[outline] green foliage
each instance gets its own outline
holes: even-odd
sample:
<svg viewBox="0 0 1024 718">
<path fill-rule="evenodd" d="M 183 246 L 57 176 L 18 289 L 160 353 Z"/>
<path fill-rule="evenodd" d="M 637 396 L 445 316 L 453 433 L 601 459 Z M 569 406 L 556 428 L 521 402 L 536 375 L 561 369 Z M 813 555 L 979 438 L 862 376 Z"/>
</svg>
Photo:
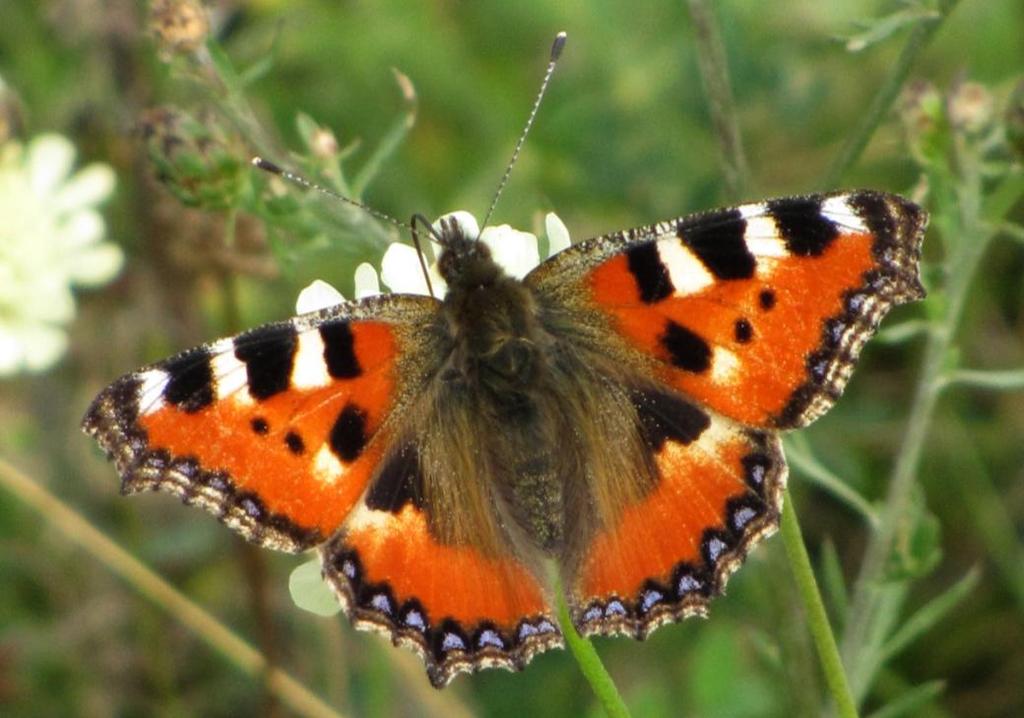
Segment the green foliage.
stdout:
<svg viewBox="0 0 1024 718">
<path fill-rule="evenodd" d="M 822 672 L 808 630 L 837 638 L 853 700 L 864 716 L 1024 714 L 1024 576 L 1021 391 L 1024 386 L 1024 139 L 1024 7 L 1016 0 L 853 3 L 715 4 L 709 43 L 698 42 L 690 13 L 705 3 L 577 4 L 476 2 L 467 4 L 264 2 L 216 18 L 208 33 L 174 45 L 139 19 L 137 3 L 116 0 L 96 14 L 92 3 L 8 0 L 0 13 L 0 73 L 7 88 L 0 111 L 0 133 L 61 132 L 74 140 L 84 161 L 107 161 L 119 172 L 118 195 L 107 211 L 110 230 L 128 256 L 120 282 L 80 296 L 70 354 L 49 374 L 1 383 L 0 454 L 183 592 L 193 603 L 168 602 L 99 549 L 94 536 L 15 489 L 6 462 L 0 463 L 0 713 L 11 716 L 121 714 L 272 714 L 280 700 L 295 714 L 324 715 L 286 683 L 265 679 L 262 663 L 230 640 L 235 631 L 338 711 L 353 715 L 600 715 L 599 704 L 568 652 L 538 657 L 524 674 L 486 673 L 439 693 L 387 642 L 296 608 L 286 595 L 313 596 L 319 574 L 315 564 L 247 552 L 211 519 L 164 496 L 118 498 L 113 472 L 76 428 L 85 404 L 99 388 L 123 371 L 220 334 L 287 315 L 301 286 L 321 276 L 350 294 L 356 264 L 378 260 L 400 231 L 356 207 L 287 185 L 247 164 L 257 154 L 398 218 L 464 208 L 483 214 L 529 108 L 553 34 L 567 29 L 570 45 L 494 220 L 533 229 L 542 210 L 556 210 L 577 238 L 721 204 L 740 186 L 747 199 L 854 184 L 901 192 L 926 205 L 933 218 L 925 247 L 927 302 L 895 312 L 869 347 L 843 401 L 813 428 L 786 438 L 809 563 L 798 590 L 778 539 L 757 548 L 707 621 L 662 628 L 646 642 L 596 640 L 606 674 L 634 715 L 815 715 L 836 699 L 833 677 Z M 729 66 L 709 85 L 701 67 L 716 42 Z M 807 619 L 818 579 L 830 615 Z M 719 133 L 730 121 L 738 128 L 739 149 Z M 222 622 L 194 623 L 198 603 Z"/>
</svg>

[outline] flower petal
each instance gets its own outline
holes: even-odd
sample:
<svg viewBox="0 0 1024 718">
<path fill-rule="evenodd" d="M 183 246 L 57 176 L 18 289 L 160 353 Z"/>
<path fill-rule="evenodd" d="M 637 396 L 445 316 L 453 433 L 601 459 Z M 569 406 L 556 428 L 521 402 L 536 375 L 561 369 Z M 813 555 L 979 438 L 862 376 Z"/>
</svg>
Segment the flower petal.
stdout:
<svg viewBox="0 0 1024 718">
<path fill-rule="evenodd" d="M 571 240 L 568 230 L 560 218 L 554 212 L 548 212 L 545 217 L 545 228 L 548 240 L 549 252 L 549 256 L 553 256 L 571 246 Z"/>
<path fill-rule="evenodd" d="M 118 274 L 125 259 L 120 247 L 112 243 L 104 242 L 86 250 L 75 253 L 74 262 L 69 268 L 69 280 L 80 286 L 95 286 L 103 284 Z"/>
<path fill-rule="evenodd" d="M 354 280 L 355 286 L 355 299 L 361 299 L 367 297 L 378 295 L 381 293 L 378 280 L 377 272 L 371 264 L 364 262 L 356 268 Z"/>
<path fill-rule="evenodd" d="M 75 156 L 75 149 L 71 142 L 61 135 L 53 134 L 44 134 L 31 141 L 28 152 L 27 167 L 29 174 L 29 185 L 36 196 L 42 197 L 51 193 L 69 175 Z"/>
<path fill-rule="evenodd" d="M 40 372 L 55 364 L 65 352 L 67 345 L 67 336 L 61 329 L 44 324 L 37 325 L 21 325 L 0 327 L 0 375 L 10 375 L 21 371 Z"/>
<path fill-rule="evenodd" d="M 20 368 L 22 353 L 21 341 L 12 332 L 10 328 L 0 325 L 0 376 L 4 376 L 13 374 Z"/>
<path fill-rule="evenodd" d="M 109 165 L 99 163 L 95 163 L 76 173 L 59 191 L 54 199 L 54 210 L 61 212 L 71 211 L 100 203 L 108 198 L 113 191 L 116 181 L 115 173 Z"/>
<path fill-rule="evenodd" d="M 289 589 L 293 602 L 300 608 L 320 616 L 333 616 L 341 611 L 341 605 L 322 577 L 320 559 L 314 559 L 296 567 L 292 572 L 289 578 Z"/>
<path fill-rule="evenodd" d="M 480 231 L 478 222 L 472 214 L 463 210 L 458 210 L 443 215 L 436 220 L 432 225 L 435 231 L 440 233 L 442 220 L 447 220 L 454 221 L 461 229 L 464 235 L 471 239 L 477 239 L 480 235 Z"/>
<path fill-rule="evenodd" d="M 427 286 L 416 250 L 411 246 L 399 243 L 393 243 L 388 248 L 382 260 L 380 276 L 381 281 L 395 293 L 402 293 L 428 295 Z M 436 296 L 443 296 L 447 288 L 446 284 L 437 272 L 433 265 L 429 268 L 431 283 Z"/>
<path fill-rule="evenodd" d="M 317 279 L 301 291 L 296 302 L 296 310 L 300 315 L 321 310 L 345 302 L 345 298 L 336 288 L 324 281 Z"/>
<path fill-rule="evenodd" d="M 531 270 L 539 264 L 539 253 L 537 239 L 533 234 L 512 229 L 508 224 L 485 228 L 479 239 L 489 247 L 495 260 L 509 275 L 521 279 Z"/>
<path fill-rule="evenodd" d="M 100 241 L 105 235 L 105 222 L 99 213 L 90 209 L 75 212 L 65 219 L 59 230 L 59 239 L 62 250 L 74 252 L 76 250 Z"/>
</svg>

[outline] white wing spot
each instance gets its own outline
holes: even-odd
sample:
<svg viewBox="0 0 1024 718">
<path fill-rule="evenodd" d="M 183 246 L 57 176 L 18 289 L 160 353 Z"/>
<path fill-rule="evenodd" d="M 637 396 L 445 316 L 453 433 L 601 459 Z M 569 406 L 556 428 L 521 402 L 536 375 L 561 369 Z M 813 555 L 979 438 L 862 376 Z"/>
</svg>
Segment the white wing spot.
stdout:
<svg viewBox="0 0 1024 718">
<path fill-rule="evenodd" d="M 333 484 L 345 474 L 347 469 L 335 455 L 328 445 L 324 444 L 320 449 L 314 458 L 313 467 L 313 471 L 316 478 L 322 483 L 329 485 Z"/>
<path fill-rule="evenodd" d="M 165 406 L 163 394 L 170 376 L 165 371 L 158 369 L 151 369 L 140 374 L 141 384 L 138 389 L 137 398 L 140 413 L 144 415 L 156 412 Z"/>
<path fill-rule="evenodd" d="M 764 203 L 752 203 L 738 206 L 737 209 L 740 213 L 743 219 L 748 220 L 768 214 L 768 206 Z"/>
<path fill-rule="evenodd" d="M 397 515 L 388 511 L 370 509 L 364 503 L 360 503 L 350 515 L 345 524 L 345 531 L 350 534 L 357 532 L 371 545 L 361 545 L 361 551 L 374 551 L 383 542 L 391 536 L 396 535 L 414 536 L 426 529 L 422 516 L 410 505 L 406 505 Z"/>
<path fill-rule="evenodd" d="M 821 214 L 837 223 L 844 231 L 865 233 L 871 231 L 853 208 L 848 204 L 846 195 L 828 197 L 822 204 Z"/>
<path fill-rule="evenodd" d="M 676 237 L 659 241 L 656 246 L 660 260 L 668 272 L 675 291 L 674 296 L 682 296 L 699 292 L 714 282 L 714 278 L 696 256 Z"/>
<path fill-rule="evenodd" d="M 325 347 L 319 331 L 311 329 L 307 331 L 301 331 L 298 335 L 298 344 L 291 377 L 291 383 L 294 388 L 301 389 L 310 389 L 323 387 L 329 385 L 332 381 L 328 371 L 324 355 Z"/>
<path fill-rule="evenodd" d="M 716 347 L 713 356 L 711 369 L 712 379 L 715 383 L 728 384 L 732 383 L 736 373 L 740 365 L 737 356 L 732 352 L 720 347 Z"/>
<path fill-rule="evenodd" d="M 251 398 L 248 391 L 244 391 L 249 383 L 245 364 L 235 356 L 233 339 L 223 339 L 216 342 L 211 348 L 211 371 L 215 381 L 218 401 L 231 397 L 236 401 L 251 402 Z"/>
<path fill-rule="evenodd" d="M 789 254 L 776 222 L 768 212 L 767 206 L 763 204 L 754 204 L 740 207 L 740 211 L 746 222 L 744 239 L 749 252 L 756 257 L 785 257 Z"/>
</svg>

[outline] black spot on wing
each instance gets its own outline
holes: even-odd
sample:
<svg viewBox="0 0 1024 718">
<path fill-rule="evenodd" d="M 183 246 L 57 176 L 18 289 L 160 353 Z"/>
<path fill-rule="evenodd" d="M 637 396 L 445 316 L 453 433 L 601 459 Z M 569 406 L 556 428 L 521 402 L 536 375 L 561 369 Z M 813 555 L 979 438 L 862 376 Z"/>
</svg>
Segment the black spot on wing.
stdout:
<svg viewBox="0 0 1024 718">
<path fill-rule="evenodd" d="M 209 353 L 204 349 L 198 349 L 163 362 L 162 368 L 169 376 L 163 391 L 163 399 L 188 413 L 194 413 L 211 404 L 214 399 L 214 382 Z"/>
<path fill-rule="evenodd" d="M 297 332 L 291 324 L 278 324 L 252 330 L 235 338 L 235 356 L 246 365 L 249 392 L 252 397 L 259 400 L 268 398 L 289 388 L 295 353 L 297 348 Z"/>
<path fill-rule="evenodd" d="M 254 433 L 261 435 L 265 435 L 269 433 L 269 425 L 265 418 L 259 417 L 255 417 L 250 421 L 250 425 Z"/>
<path fill-rule="evenodd" d="M 297 433 L 293 431 L 289 431 L 286 435 L 284 440 L 287 447 L 294 455 L 301 455 L 305 450 L 305 444 L 301 436 Z"/>
<path fill-rule="evenodd" d="M 747 247 L 745 236 L 746 222 L 738 209 L 728 209 L 702 215 L 689 226 L 684 220 L 678 227 L 678 235 L 684 243 L 716 278 L 724 280 L 735 279 L 747 279 L 753 276 L 757 262 Z"/>
<path fill-rule="evenodd" d="M 359 377 L 363 372 L 354 351 L 354 339 L 349 321 L 335 321 L 326 323 L 319 328 L 320 335 L 324 345 L 324 357 L 330 376 L 336 379 L 349 379 Z"/>
<path fill-rule="evenodd" d="M 847 204 L 865 224 L 870 232 L 879 237 L 889 238 L 896 233 L 896 225 L 893 214 L 882 195 L 866 192 L 861 192 L 847 196 L 845 200 Z"/>
<path fill-rule="evenodd" d="M 706 371 L 710 366 L 711 350 L 707 342 L 694 332 L 669 319 L 666 328 L 659 341 L 669 354 L 671 363 L 677 367 L 697 374 Z"/>
<path fill-rule="evenodd" d="M 705 412 L 677 395 L 657 389 L 636 389 L 631 391 L 630 398 L 640 422 L 640 426 L 645 442 L 653 451 L 658 452 L 668 440 L 689 444 L 698 439 L 710 424 L 710 418 Z"/>
<path fill-rule="evenodd" d="M 672 295 L 675 289 L 668 272 L 661 259 L 655 241 L 631 247 L 626 253 L 629 269 L 633 276 L 642 301 L 649 304 L 658 302 Z"/>
<path fill-rule="evenodd" d="M 745 318 L 740 318 L 735 321 L 734 326 L 734 336 L 737 342 L 742 343 L 747 343 L 751 341 L 753 337 L 753 328 L 750 322 Z"/>
<path fill-rule="evenodd" d="M 385 461 L 369 491 L 366 500 L 366 505 L 371 509 L 398 513 L 406 503 L 410 503 L 417 508 L 423 508 L 423 477 L 420 467 L 418 451 L 414 444 L 407 443 Z"/>
<path fill-rule="evenodd" d="M 774 291 L 770 289 L 764 289 L 759 294 L 758 298 L 760 307 L 764 310 L 770 310 L 774 308 L 776 303 L 776 295 Z"/>
<path fill-rule="evenodd" d="M 793 198 L 770 201 L 767 206 L 769 213 L 776 223 L 789 251 L 797 256 L 820 256 L 838 236 L 838 226 L 821 212 L 821 199 L 811 198 Z"/>
<path fill-rule="evenodd" d="M 361 454 L 368 440 L 366 433 L 366 414 L 361 408 L 349 402 L 340 413 L 331 430 L 329 441 L 332 450 L 344 463 L 350 463 L 356 460 Z"/>
</svg>

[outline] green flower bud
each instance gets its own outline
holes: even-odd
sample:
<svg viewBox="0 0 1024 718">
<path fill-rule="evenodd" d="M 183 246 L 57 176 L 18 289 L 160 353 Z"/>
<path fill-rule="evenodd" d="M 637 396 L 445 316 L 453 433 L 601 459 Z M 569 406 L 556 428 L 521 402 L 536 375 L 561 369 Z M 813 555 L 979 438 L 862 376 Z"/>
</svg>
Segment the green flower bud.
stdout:
<svg viewBox="0 0 1024 718">
<path fill-rule="evenodd" d="M 242 149 L 232 147 L 214 119 L 199 121 L 183 111 L 172 107 L 162 107 L 147 111 L 142 120 L 142 132 L 151 158 L 157 169 L 157 176 L 184 205 L 216 210 L 235 206 L 247 178 L 248 164 L 240 159 L 245 154 Z"/>
</svg>

